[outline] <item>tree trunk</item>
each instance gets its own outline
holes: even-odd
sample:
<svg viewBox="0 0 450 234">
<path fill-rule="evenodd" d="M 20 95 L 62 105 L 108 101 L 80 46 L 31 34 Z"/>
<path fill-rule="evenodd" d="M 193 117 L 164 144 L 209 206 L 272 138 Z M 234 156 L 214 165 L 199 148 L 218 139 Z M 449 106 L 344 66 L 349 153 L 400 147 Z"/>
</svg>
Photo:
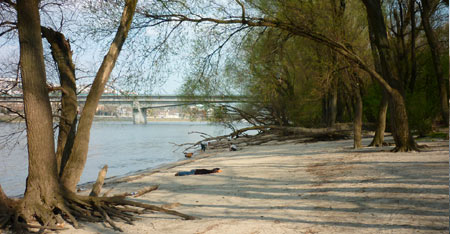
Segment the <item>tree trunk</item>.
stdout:
<svg viewBox="0 0 450 234">
<path fill-rule="evenodd" d="M 327 91 L 322 100 L 322 120 L 324 124 L 328 127 L 333 127 L 336 123 L 338 111 L 338 79 L 336 76 L 331 83 L 330 86 Z"/>
<path fill-rule="evenodd" d="M 24 106 L 26 119 L 28 155 L 28 176 L 26 182 L 26 189 L 24 197 L 20 206 L 21 217 L 28 221 L 36 215 L 44 223 L 48 222 L 48 217 L 45 213 L 49 214 L 53 209 L 59 196 L 58 187 L 57 170 L 55 160 L 55 153 L 52 114 L 46 83 L 46 77 L 40 26 L 40 20 L 38 8 L 39 0 L 19 0 L 17 3 L 18 25 L 22 82 L 23 86 Z"/>
<path fill-rule="evenodd" d="M 384 135 L 386 126 L 386 119 L 388 107 L 388 100 L 389 98 L 386 90 L 382 89 L 382 99 L 379 108 L 377 119 L 377 124 L 374 138 L 373 139 L 369 146 L 374 146 L 379 147 L 385 145 L 384 139 Z M 382 74 L 381 64 L 377 48 L 375 42 L 375 37 L 374 30 L 369 22 L 369 38 L 371 47 L 371 51 L 374 62 L 374 66 L 377 73 Z"/>
<path fill-rule="evenodd" d="M 377 48 L 383 79 L 388 82 L 391 89 L 387 89 L 386 85 L 383 86 L 389 94 L 389 101 L 391 116 L 391 125 L 396 145 L 395 151 L 401 151 L 418 150 L 413 138 L 410 133 L 406 108 L 404 96 L 403 83 L 395 72 L 395 69 L 393 65 L 393 55 L 389 45 L 384 18 L 382 13 L 380 0 L 363 0 L 366 7 L 368 22 L 370 25 L 369 30 L 371 30 L 375 38 L 375 44 Z"/>
<path fill-rule="evenodd" d="M 422 23 L 427 39 L 430 49 L 432 57 L 433 67 L 434 69 L 439 91 L 439 97 L 440 103 L 441 115 L 443 119 L 443 123 L 448 124 L 449 113 L 447 87 L 444 80 L 445 79 L 448 79 L 448 74 L 446 74 L 444 79 L 444 74 L 441 64 L 439 52 L 439 43 L 436 37 L 430 22 L 430 18 L 432 14 L 435 7 L 434 5 L 439 3 L 439 1 L 427 0 L 422 0 L 422 12 L 421 10 Z"/>
<path fill-rule="evenodd" d="M 416 38 L 416 26 L 415 5 L 415 0 L 410 0 L 409 4 L 410 12 L 411 33 L 411 43 L 410 47 L 411 53 L 411 76 L 409 84 L 409 89 L 411 93 L 414 91 L 415 81 L 416 83 L 417 72 L 417 68 L 416 55 L 415 48 L 416 42 L 415 44 Z"/>
<path fill-rule="evenodd" d="M 337 113 L 337 109 L 338 91 L 338 84 L 337 79 L 334 79 L 331 89 L 329 103 L 329 121 L 327 124 L 328 127 L 330 127 L 334 126 L 336 122 Z"/>
<path fill-rule="evenodd" d="M 357 83 L 354 88 L 355 101 L 354 112 L 354 147 L 355 149 L 363 147 L 362 146 L 362 124 L 363 108 L 363 104 L 362 100 L 360 87 L 358 83 Z"/>
<path fill-rule="evenodd" d="M 403 96 L 399 93 L 392 93 L 389 99 L 389 107 L 391 115 L 390 121 L 392 126 L 394 140 L 396 144 L 394 151 L 399 151 L 401 152 L 413 150 L 418 151 L 418 147 L 409 131 L 407 122 L 403 122 L 409 118 L 407 118 L 406 105 Z"/>
<path fill-rule="evenodd" d="M 52 56 L 58 67 L 60 83 L 62 91 L 61 104 L 61 117 L 59 123 L 59 129 L 56 155 L 58 174 L 60 175 L 68 159 L 74 142 L 77 119 L 77 110 L 78 106 L 76 90 L 75 71 L 75 66 L 72 61 L 72 52 L 70 46 L 69 41 L 65 39 L 64 35 L 49 28 L 41 27 L 43 37 L 45 37 L 51 46 Z"/>
<path fill-rule="evenodd" d="M 377 121 L 377 127 L 375 133 L 375 135 L 372 141 L 369 145 L 370 146 L 380 147 L 386 145 L 387 145 L 384 141 L 384 136 L 386 125 L 386 118 L 388 107 L 388 100 L 389 98 L 386 92 L 383 89 L 383 96 L 379 107 Z"/>
<path fill-rule="evenodd" d="M 114 39 L 97 73 L 86 101 L 85 105 L 81 114 L 78 127 L 70 157 L 61 175 L 61 181 L 65 187 L 71 191 L 74 191 L 83 171 L 86 161 L 88 151 L 88 147 L 90 135 L 90 131 L 95 112 L 100 98 L 103 93 L 106 84 L 108 80 L 130 28 L 136 6 L 137 0 L 128 0 L 123 10 L 119 28 L 118 29 Z"/>
</svg>

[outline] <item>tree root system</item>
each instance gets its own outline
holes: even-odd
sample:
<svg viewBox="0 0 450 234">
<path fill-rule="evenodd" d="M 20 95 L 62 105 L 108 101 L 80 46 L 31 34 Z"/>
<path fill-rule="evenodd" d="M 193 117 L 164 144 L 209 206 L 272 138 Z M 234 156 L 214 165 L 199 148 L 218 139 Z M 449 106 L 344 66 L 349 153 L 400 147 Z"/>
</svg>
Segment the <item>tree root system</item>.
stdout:
<svg viewBox="0 0 450 234">
<path fill-rule="evenodd" d="M 108 225 L 115 230 L 119 231 L 123 231 L 120 227 L 116 225 L 116 222 L 124 222 L 128 224 L 133 224 L 137 215 L 153 212 L 159 212 L 180 217 L 186 220 L 193 220 L 197 218 L 172 210 L 153 205 L 135 201 L 128 199 L 124 196 L 101 197 L 93 196 L 83 196 L 67 191 L 63 191 L 60 199 L 56 199 L 55 204 L 52 204 L 52 209 L 40 206 L 44 209 L 33 209 L 33 214 L 31 218 L 26 215 L 30 213 L 29 208 L 21 205 L 21 200 L 16 201 L 6 200 L 0 201 L 0 229 L 4 229 L 9 227 L 17 233 L 25 233 L 34 232 L 41 233 L 45 230 L 60 230 L 64 229 L 64 221 L 66 221 L 76 228 L 80 227 L 79 221 L 92 222 L 102 222 Z M 47 211 L 52 210 L 52 212 Z"/>
</svg>

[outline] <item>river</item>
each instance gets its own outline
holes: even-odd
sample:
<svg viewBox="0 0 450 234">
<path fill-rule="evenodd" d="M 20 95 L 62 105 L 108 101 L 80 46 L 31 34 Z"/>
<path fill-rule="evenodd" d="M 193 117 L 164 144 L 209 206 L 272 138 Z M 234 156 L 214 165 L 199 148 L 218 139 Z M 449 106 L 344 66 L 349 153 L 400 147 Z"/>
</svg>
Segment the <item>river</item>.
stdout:
<svg viewBox="0 0 450 234">
<path fill-rule="evenodd" d="M 112 122 L 94 122 L 92 127 L 87 162 L 80 183 L 90 182 L 95 180 L 100 169 L 106 164 L 108 165 L 108 177 L 126 175 L 141 170 L 155 168 L 162 165 L 184 159 L 183 150 L 170 143 L 182 144 L 180 143 L 195 142 L 202 138 L 197 134 L 187 134 L 192 131 L 197 131 L 206 133 L 214 136 L 229 133 L 230 130 L 218 125 L 212 125 L 205 122 L 150 122 L 146 125 L 135 125 L 131 122 Z M 1 137 L 25 128 L 23 123 L 0 123 L 0 184 L 7 195 L 12 196 L 20 195 L 24 192 L 28 166 L 25 134 L 24 130 L 20 136 L 16 135 L 13 141 L 5 145 Z"/>
</svg>

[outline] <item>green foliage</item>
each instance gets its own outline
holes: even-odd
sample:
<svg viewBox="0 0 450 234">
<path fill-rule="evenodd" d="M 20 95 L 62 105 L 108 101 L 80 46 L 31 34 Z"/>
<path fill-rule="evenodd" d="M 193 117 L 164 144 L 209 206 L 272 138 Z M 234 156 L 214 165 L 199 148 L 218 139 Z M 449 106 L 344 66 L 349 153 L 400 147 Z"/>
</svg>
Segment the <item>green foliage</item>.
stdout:
<svg viewBox="0 0 450 234">
<path fill-rule="evenodd" d="M 234 36 L 224 48 L 220 44 L 219 49 L 228 48 L 225 62 L 212 61 L 217 57 L 211 56 L 207 64 L 198 60 L 192 62 L 196 68 L 189 75 L 182 93 L 190 95 L 232 94 L 246 96 L 253 100 L 252 105 L 243 106 L 243 110 L 254 115 L 260 115 L 265 123 L 286 125 L 315 126 L 328 123 L 330 112 L 335 110 L 333 104 L 337 95 L 337 121 L 348 122 L 353 121 L 355 96 L 356 92 L 362 93 L 363 103 L 364 121 L 376 123 L 383 89 L 365 73 L 361 72 L 355 64 L 351 64 L 334 51 L 323 45 L 291 34 L 286 30 L 278 27 L 260 28 L 256 27 L 247 31 L 243 37 Z M 256 15 L 285 22 L 293 27 L 297 27 L 320 33 L 352 50 L 367 64 L 372 64 L 373 55 L 370 47 L 365 7 L 360 0 L 333 1 L 306 1 L 284 0 L 277 1 L 261 0 L 246 0 L 245 3 L 247 16 Z M 424 31 L 416 30 L 416 39 L 417 78 L 414 90 L 405 92 L 411 129 L 422 134 L 430 130 L 439 113 L 438 89 Z M 401 9 L 397 7 L 396 1 L 390 1 L 382 4 L 392 48 L 396 57 L 393 73 L 399 76 L 403 85 L 408 86 L 412 66 L 410 49 L 411 39 L 409 21 L 403 21 L 406 31 L 399 33 L 398 18 L 394 17 Z M 214 43 L 204 44 L 198 43 L 196 51 L 204 53 L 214 50 Z M 446 27 L 436 28 L 441 41 L 448 41 L 448 23 Z M 224 110 L 216 110 L 214 119 L 222 121 L 230 117 L 230 113 Z M 448 75 L 448 56 L 444 56 L 442 59 L 444 70 Z M 212 41 L 217 42 L 223 33 L 211 33 Z M 418 10 L 415 17 L 420 18 Z M 406 18 L 411 16 L 403 12 Z"/>
<path fill-rule="evenodd" d="M 366 90 L 365 94 L 363 98 L 363 110 L 366 122 L 376 122 L 378 117 L 379 108 L 382 98 L 382 89 L 379 84 L 373 83 L 373 85 L 368 86 Z"/>
<path fill-rule="evenodd" d="M 260 115 L 269 115 L 265 118 L 272 124 L 310 126 L 319 125 L 323 120 L 323 99 L 327 97 L 330 88 L 334 83 L 345 88 L 339 90 L 342 106 L 353 106 L 351 85 L 343 83 L 353 82 L 349 77 L 355 72 L 353 68 L 332 51 L 324 46 L 303 38 L 293 36 L 285 31 L 272 28 L 266 30 L 263 34 L 256 32 L 248 35 L 236 57 L 228 61 L 226 71 L 227 82 L 235 84 L 235 89 L 241 93 L 254 99 L 257 103 L 256 108 L 260 110 Z M 310 27 L 315 31 L 327 32 L 333 37 L 339 38 L 345 32 L 348 37 L 346 44 L 351 42 L 354 49 L 367 47 L 368 41 L 364 29 L 361 25 L 365 19 L 365 14 L 361 13 L 362 5 L 357 1 L 347 1 L 347 10 L 341 15 L 337 15 L 340 8 L 339 4 L 335 5 L 331 2 L 280 1 L 275 4 L 271 1 L 260 0 L 251 2 L 260 5 L 259 9 L 266 14 L 280 19 L 297 22 L 303 26 Z M 368 53 L 362 51 L 361 56 L 365 57 Z M 343 117 L 348 121 L 352 117 Z M 349 116 L 344 112 L 342 116 Z M 254 105 L 251 110 L 255 110 Z"/>
<path fill-rule="evenodd" d="M 418 54 L 418 61 L 419 69 L 416 83 L 414 91 L 407 93 L 407 108 L 409 116 L 409 121 L 411 129 L 421 136 L 423 136 L 432 131 L 432 124 L 440 117 L 438 85 L 435 76 L 430 51 L 427 49 Z M 448 56 L 442 56 L 443 67 L 448 75 Z"/>
</svg>

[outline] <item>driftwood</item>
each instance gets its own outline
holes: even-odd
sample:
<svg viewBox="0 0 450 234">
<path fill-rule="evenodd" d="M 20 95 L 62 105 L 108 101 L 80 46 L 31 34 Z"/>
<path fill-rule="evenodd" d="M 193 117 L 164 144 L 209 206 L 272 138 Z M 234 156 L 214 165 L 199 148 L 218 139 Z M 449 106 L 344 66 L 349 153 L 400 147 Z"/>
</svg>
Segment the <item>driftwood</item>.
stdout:
<svg viewBox="0 0 450 234">
<path fill-rule="evenodd" d="M 177 207 L 181 205 L 180 203 L 176 202 L 174 203 L 172 203 L 161 205 L 161 208 L 168 209 L 172 209 Z"/>
<path fill-rule="evenodd" d="M 136 192 L 127 192 L 116 195 L 115 196 L 125 197 L 130 196 L 135 197 L 133 198 L 139 197 L 150 192 L 158 189 L 159 187 L 159 185 L 154 185 L 156 186 L 145 187 L 145 188 L 140 190 Z"/>
<path fill-rule="evenodd" d="M 100 193 L 104 183 L 105 178 L 107 173 L 108 167 L 106 164 L 99 172 L 98 175 L 96 182 L 94 184 L 89 196 L 98 197 Z M 146 187 L 136 192 L 127 192 L 120 194 L 114 195 L 116 196 L 125 197 L 129 196 L 138 197 L 150 192 L 158 189 L 159 185 L 153 185 L 155 186 Z M 110 188 L 110 189 L 106 191 L 103 195 L 103 197 L 105 197 L 115 188 Z M 1 193 L 2 191 L 0 186 L 0 205 L 2 204 L 1 201 L 2 195 L 1 197 Z"/>
<path fill-rule="evenodd" d="M 186 151 L 198 146 L 203 142 L 208 142 L 208 149 L 214 149 L 229 148 L 231 143 L 241 147 L 247 145 L 258 145 L 272 141 L 282 141 L 290 139 L 294 139 L 299 142 L 307 142 L 323 140 L 329 140 L 344 139 L 350 137 L 353 129 L 351 124 L 339 124 L 328 128 L 315 128 L 293 127 L 270 125 L 248 127 L 236 130 L 230 134 L 214 137 L 204 137 L 208 135 L 200 132 L 193 132 L 201 135 L 204 139 L 194 143 L 174 144 L 180 147 L 189 146 L 183 151 Z M 251 136 L 245 135 L 246 132 L 257 130 L 259 134 Z"/>
<path fill-rule="evenodd" d="M 156 186 L 147 187 L 143 189 L 138 191 L 134 196 L 135 197 L 139 197 L 150 192 L 158 189 L 159 187 L 159 185 L 154 185 Z"/>
<path fill-rule="evenodd" d="M 97 197 L 99 194 L 101 190 L 104 183 L 104 179 L 105 179 L 108 168 L 108 166 L 106 165 L 99 171 L 97 179 L 94 185 L 93 186 L 92 190 L 89 195 L 89 196 L 93 196 Z"/>
</svg>

